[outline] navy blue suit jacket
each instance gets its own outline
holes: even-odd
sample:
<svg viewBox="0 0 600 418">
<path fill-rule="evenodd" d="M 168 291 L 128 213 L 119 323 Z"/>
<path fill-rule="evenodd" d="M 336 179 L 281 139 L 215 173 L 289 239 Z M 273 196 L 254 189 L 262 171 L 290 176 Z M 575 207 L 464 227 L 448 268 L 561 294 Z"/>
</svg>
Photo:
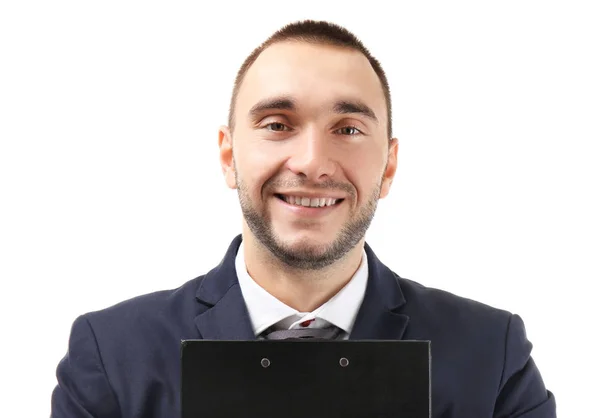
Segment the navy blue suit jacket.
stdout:
<svg viewBox="0 0 600 418">
<path fill-rule="evenodd" d="M 232 243 L 221 263 L 207 274 L 190 281 L 177 289 L 144 295 L 102 310 L 79 316 L 73 324 L 67 353 L 57 367 L 58 384 L 52 394 L 51 406 L 53 418 L 178 418 L 180 414 L 180 342 L 184 339 L 213 339 L 246 340 L 255 338 L 235 272 L 234 261 L 241 239 L 239 235 Z M 546 389 L 530 353 L 532 347 L 526 336 L 523 322 L 518 316 L 401 278 L 381 263 L 367 244 L 366 248 L 369 264 L 369 279 L 365 297 L 349 339 L 406 339 L 431 341 L 432 369 L 432 416 L 436 418 L 477 418 L 496 417 L 547 418 L 556 417 L 554 395 Z"/>
</svg>

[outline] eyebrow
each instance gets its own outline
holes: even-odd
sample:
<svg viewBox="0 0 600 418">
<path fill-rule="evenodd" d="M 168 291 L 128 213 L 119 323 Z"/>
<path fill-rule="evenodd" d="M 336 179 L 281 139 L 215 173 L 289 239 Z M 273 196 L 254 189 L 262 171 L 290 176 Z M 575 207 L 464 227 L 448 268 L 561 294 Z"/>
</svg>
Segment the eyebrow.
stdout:
<svg viewBox="0 0 600 418">
<path fill-rule="evenodd" d="M 287 110 L 294 111 L 296 110 L 296 106 L 295 102 L 292 98 L 284 96 L 279 97 L 271 98 L 262 100 L 256 104 L 251 108 L 249 112 L 249 116 L 254 118 L 258 116 L 266 111 L 271 110 Z"/>
<path fill-rule="evenodd" d="M 378 123 L 378 120 L 376 116 L 374 111 L 367 105 L 361 101 L 354 101 L 342 100 L 335 103 L 334 108 L 334 112 L 341 114 L 360 114 Z"/>
<path fill-rule="evenodd" d="M 255 104 L 249 111 L 249 115 L 253 120 L 266 111 L 275 110 L 286 110 L 294 112 L 297 110 L 296 102 L 292 97 L 286 96 L 280 96 L 262 100 Z M 360 114 L 372 120 L 377 123 L 379 123 L 378 119 L 371 107 L 370 107 L 360 100 L 339 100 L 334 104 L 333 109 L 334 112 L 340 114 Z"/>
</svg>

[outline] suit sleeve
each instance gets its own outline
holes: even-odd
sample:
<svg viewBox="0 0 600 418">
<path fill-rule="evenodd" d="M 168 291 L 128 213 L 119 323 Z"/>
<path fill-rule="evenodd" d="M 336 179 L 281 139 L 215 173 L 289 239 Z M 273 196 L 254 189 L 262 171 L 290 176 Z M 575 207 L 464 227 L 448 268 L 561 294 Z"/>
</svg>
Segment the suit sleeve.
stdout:
<svg viewBox="0 0 600 418">
<path fill-rule="evenodd" d="M 532 349 L 532 345 L 527 338 L 523 321 L 518 315 L 512 315 L 509 320 L 506 334 L 504 368 L 498 395 L 495 407 L 494 418 L 556 418 L 556 405 L 554 395 L 546 389 L 539 371 L 530 355 Z"/>
<path fill-rule="evenodd" d="M 93 330 L 89 322 L 85 316 L 80 316 L 74 321 L 69 339 L 68 352 L 58 365 L 56 374 L 58 383 L 52 394 L 51 403 L 51 418 L 121 418 L 116 397 L 107 378 Z"/>
</svg>

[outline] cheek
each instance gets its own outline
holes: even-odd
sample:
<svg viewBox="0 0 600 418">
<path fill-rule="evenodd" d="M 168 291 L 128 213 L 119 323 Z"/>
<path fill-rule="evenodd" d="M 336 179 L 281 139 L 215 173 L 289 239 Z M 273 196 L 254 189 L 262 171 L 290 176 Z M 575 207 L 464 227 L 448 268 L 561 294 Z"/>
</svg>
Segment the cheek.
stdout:
<svg viewBox="0 0 600 418">
<path fill-rule="evenodd" d="M 250 195 L 260 197 L 261 192 L 264 184 L 278 172 L 279 167 L 277 160 L 273 154 L 257 148 L 249 149 L 239 148 L 236 153 L 236 167 L 239 177 L 243 182 L 247 190 Z"/>
<path fill-rule="evenodd" d="M 345 170 L 346 176 L 356 189 L 358 194 L 357 198 L 359 207 L 372 199 L 375 188 L 380 185 L 384 171 L 386 162 L 383 158 L 381 153 L 370 150 L 364 150 L 353 155 L 347 161 L 345 165 Z"/>
</svg>

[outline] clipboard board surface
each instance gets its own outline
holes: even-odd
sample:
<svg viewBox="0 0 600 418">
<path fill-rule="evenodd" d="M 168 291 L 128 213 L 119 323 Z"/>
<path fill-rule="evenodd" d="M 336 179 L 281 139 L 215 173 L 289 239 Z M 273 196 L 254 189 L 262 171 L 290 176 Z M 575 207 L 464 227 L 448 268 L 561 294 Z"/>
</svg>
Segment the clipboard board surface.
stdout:
<svg viewBox="0 0 600 418">
<path fill-rule="evenodd" d="M 368 418 L 429 418 L 431 413 L 431 361 L 429 341 L 384 340 L 263 340 L 241 341 L 205 340 L 183 340 L 181 348 L 181 402 L 182 418 L 333 418 L 337 417 Z"/>
</svg>

